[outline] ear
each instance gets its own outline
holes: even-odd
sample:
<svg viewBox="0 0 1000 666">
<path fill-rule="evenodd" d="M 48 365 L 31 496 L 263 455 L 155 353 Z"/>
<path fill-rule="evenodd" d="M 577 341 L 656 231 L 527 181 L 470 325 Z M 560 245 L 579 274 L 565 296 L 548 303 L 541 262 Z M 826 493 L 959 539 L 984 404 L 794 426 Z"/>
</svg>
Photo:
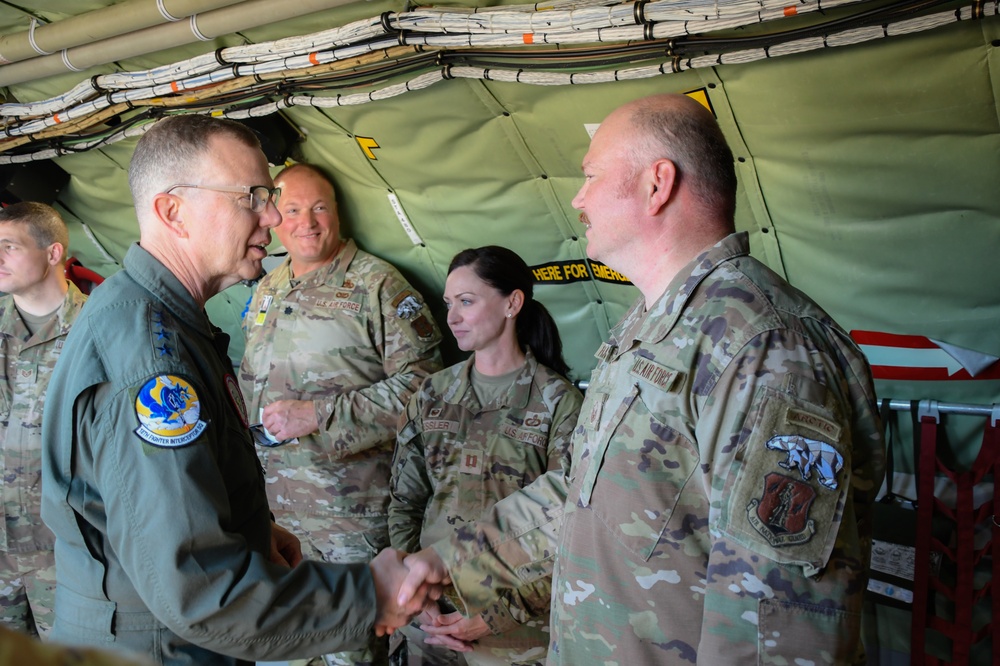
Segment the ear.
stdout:
<svg viewBox="0 0 1000 666">
<path fill-rule="evenodd" d="M 63 263 L 65 255 L 65 247 L 60 243 L 56 242 L 51 244 L 46 248 L 47 260 L 50 265 L 55 266 Z"/>
<path fill-rule="evenodd" d="M 508 311 L 515 316 L 519 313 L 524 303 L 524 295 L 523 291 L 519 289 L 515 289 L 508 297 Z"/>
<path fill-rule="evenodd" d="M 169 230 L 172 234 L 180 238 L 187 238 L 189 234 L 182 216 L 182 202 L 179 197 L 172 194 L 160 193 L 154 195 L 151 203 L 154 220 Z"/>
<path fill-rule="evenodd" d="M 659 159 L 651 167 L 651 178 L 648 182 L 648 201 L 647 214 L 654 216 L 659 214 L 670 201 L 674 194 L 678 184 L 677 180 L 678 174 L 675 164 L 670 159 Z"/>
</svg>

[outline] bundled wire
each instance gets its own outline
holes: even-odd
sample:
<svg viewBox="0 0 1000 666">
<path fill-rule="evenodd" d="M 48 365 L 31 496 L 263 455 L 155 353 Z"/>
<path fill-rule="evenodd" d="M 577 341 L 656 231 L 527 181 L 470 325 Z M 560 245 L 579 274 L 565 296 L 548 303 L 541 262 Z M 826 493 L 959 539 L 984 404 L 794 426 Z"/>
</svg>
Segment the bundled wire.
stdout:
<svg viewBox="0 0 1000 666">
<path fill-rule="evenodd" d="M 806 0 L 789 5 L 787 0 L 746 0 L 722 5 L 714 0 L 662 0 L 619 3 L 602 0 L 563 0 L 545 4 L 463 9 L 424 8 L 366 19 L 325 31 L 263 43 L 228 48 L 151 70 L 95 76 L 60 96 L 33 103 L 0 105 L 0 164 L 32 161 L 96 148 L 140 133 L 164 113 L 197 112 L 238 119 L 266 115 L 294 106 L 334 107 L 361 104 L 419 90 L 451 78 L 505 81 L 537 85 L 570 85 L 646 78 L 696 68 L 741 63 L 932 29 L 953 22 L 998 14 L 998 5 L 981 3 L 928 15 L 945 0 L 900 0 L 887 4 L 841 0 Z M 818 12 L 819 20 L 807 26 L 793 17 Z M 767 32 L 742 30 L 756 24 L 775 27 Z M 348 92 L 361 87 L 375 90 Z"/>
</svg>

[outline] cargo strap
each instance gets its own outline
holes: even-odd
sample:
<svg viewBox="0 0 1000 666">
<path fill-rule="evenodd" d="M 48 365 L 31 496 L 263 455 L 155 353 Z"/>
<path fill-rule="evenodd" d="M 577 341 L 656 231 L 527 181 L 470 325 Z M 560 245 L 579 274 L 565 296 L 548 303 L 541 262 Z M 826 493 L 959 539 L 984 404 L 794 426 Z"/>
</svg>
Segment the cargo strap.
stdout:
<svg viewBox="0 0 1000 666">
<path fill-rule="evenodd" d="M 939 454 L 939 436 L 940 414 L 935 401 L 921 401 L 918 413 L 920 431 L 917 461 L 917 511 L 916 558 L 914 572 L 913 620 L 911 630 L 911 664 L 915 666 L 944 664 L 969 665 L 972 646 L 991 636 L 994 621 L 1000 617 L 1000 497 L 994 484 L 993 501 L 983 502 L 978 508 L 974 506 L 974 489 L 988 475 L 1000 479 L 1000 407 L 994 406 L 985 426 L 982 445 L 974 463 L 967 471 L 957 471 L 949 467 Z M 928 630 L 936 631 L 951 640 L 951 658 L 948 662 L 928 653 L 926 641 Z M 939 472 L 952 481 L 956 491 L 954 507 L 935 497 L 935 480 Z M 973 626 L 973 608 L 986 594 L 991 596 L 992 620 L 976 630 Z M 938 553 L 950 563 L 949 570 L 954 571 L 953 586 L 930 573 L 932 553 Z M 932 523 L 943 519 L 955 524 L 954 545 L 944 544 L 932 534 Z M 977 589 L 974 578 L 977 565 L 986 556 L 992 556 L 992 580 Z M 989 526 L 979 534 L 989 533 L 989 540 L 976 549 L 976 527 L 985 523 Z M 1000 666 L 1000 640 L 993 640 L 992 666 Z M 943 606 L 954 608 L 948 619 L 935 612 Z M 933 603 L 938 593 L 949 601 L 944 604 Z M 946 458 L 951 458 L 945 445 L 940 447 Z"/>
</svg>

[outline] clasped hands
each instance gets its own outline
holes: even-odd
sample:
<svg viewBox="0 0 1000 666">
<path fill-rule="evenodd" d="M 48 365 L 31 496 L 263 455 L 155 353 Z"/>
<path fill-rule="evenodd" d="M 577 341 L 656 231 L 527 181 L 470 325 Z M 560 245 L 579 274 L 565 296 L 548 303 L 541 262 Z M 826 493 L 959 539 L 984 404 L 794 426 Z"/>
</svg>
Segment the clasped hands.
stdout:
<svg viewBox="0 0 1000 666">
<path fill-rule="evenodd" d="M 409 623 L 416 615 L 421 615 L 423 621 L 422 628 L 430 634 L 429 641 L 460 651 L 467 651 L 472 640 L 488 632 L 485 624 L 479 617 L 468 621 L 457 612 L 441 616 L 436 603 L 450 579 L 447 568 L 435 551 L 429 548 L 410 555 L 388 548 L 382 551 L 371 561 L 370 565 L 376 589 L 377 607 L 375 630 L 378 636 L 389 634 Z"/>
</svg>

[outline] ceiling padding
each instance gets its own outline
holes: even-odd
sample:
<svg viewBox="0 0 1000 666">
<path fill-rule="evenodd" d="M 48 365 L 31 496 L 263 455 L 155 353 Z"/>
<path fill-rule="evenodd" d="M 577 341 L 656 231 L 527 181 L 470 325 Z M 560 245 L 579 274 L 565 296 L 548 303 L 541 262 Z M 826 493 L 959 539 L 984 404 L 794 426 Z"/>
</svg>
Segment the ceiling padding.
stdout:
<svg viewBox="0 0 1000 666">
<path fill-rule="evenodd" d="M 928 336 L 988 354 L 1000 355 L 994 324 L 1000 317 L 1000 263 L 991 260 L 1000 232 L 998 93 L 998 18 L 954 19 L 973 10 L 963 2 L 926 6 L 925 15 L 949 14 L 948 23 L 902 35 L 894 28 L 864 28 L 848 18 L 887 5 L 867 2 L 795 17 L 786 41 L 773 43 L 766 23 L 741 29 L 738 36 L 765 41 L 735 42 L 732 30 L 669 40 L 598 41 L 576 45 L 521 44 L 516 47 L 399 46 L 414 35 L 394 36 L 395 46 L 318 75 L 305 66 L 292 76 L 215 96 L 212 86 L 159 97 L 173 105 L 127 107 L 112 121 L 2 151 L 0 159 L 18 159 L 41 150 L 67 149 L 132 128 L 137 132 L 158 114 L 196 111 L 235 115 L 277 112 L 303 137 L 291 157 L 320 163 L 334 170 L 345 230 L 365 248 L 398 264 L 437 309 L 450 256 L 464 247 L 496 243 L 514 248 L 538 271 L 537 294 L 559 322 L 574 378 L 585 380 L 594 364 L 593 353 L 637 293 L 622 276 L 586 262 L 586 240 L 570 202 L 581 182 L 580 165 L 592 130 L 608 112 L 625 101 L 656 92 L 688 92 L 711 106 L 735 150 L 740 186 L 737 226 L 751 233 L 752 252 L 820 302 L 848 329 Z M 71 220 L 73 252 L 101 273 L 111 272 L 137 234 L 124 174 L 135 137 L 54 158 L 72 177 L 57 202 Z M 57 97 L 96 74 L 143 71 L 202 56 L 217 62 L 215 52 L 362 24 L 378 26 L 407 18 L 404 5 L 386 2 L 356 3 L 74 73 L 9 86 L 8 102 L 30 103 Z M 998 384 L 991 380 L 935 385 L 936 398 L 990 401 Z M 238 316 L 248 292 L 234 289 L 212 313 L 238 339 Z M 896 397 L 919 397 L 924 383 L 882 383 Z M 431 73 L 439 78 L 423 89 L 405 90 L 408 83 Z M 11 31 L 26 29 L 27 21 L 0 10 Z M 914 26 L 921 15 L 896 15 L 888 25 Z M 323 106 L 338 96 L 370 100 L 359 104 Z M 76 3 L 52 3 L 46 12 L 69 14 Z M 532 83 L 500 80 L 519 67 Z M 646 3 L 642 9 L 654 16 L 658 3 Z M 421 37 L 453 39 L 451 32 Z"/>
</svg>

